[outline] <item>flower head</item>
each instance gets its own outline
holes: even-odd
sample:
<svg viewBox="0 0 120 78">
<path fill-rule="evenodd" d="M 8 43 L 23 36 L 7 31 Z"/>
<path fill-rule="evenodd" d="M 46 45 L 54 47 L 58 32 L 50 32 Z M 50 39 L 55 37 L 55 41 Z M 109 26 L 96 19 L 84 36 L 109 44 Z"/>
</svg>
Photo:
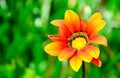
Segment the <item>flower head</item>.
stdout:
<svg viewBox="0 0 120 78">
<path fill-rule="evenodd" d="M 56 26 L 58 26 L 58 36 L 51 35 L 47 35 L 53 42 L 46 45 L 44 49 L 47 53 L 53 56 L 58 56 L 58 58 L 60 61 L 69 60 L 69 63 L 72 69 L 77 72 L 80 68 L 82 64 L 82 61 L 87 62 L 91 62 L 96 65 L 96 66 L 101 67 L 102 63 L 99 56 L 100 55 L 100 51 L 98 47 L 94 44 L 100 44 L 106 46 L 107 46 L 107 41 L 105 37 L 103 36 L 97 36 L 98 32 L 105 26 L 106 22 L 103 20 L 102 19 L 102 15 L 100 13 L 96 13 L 91 16 L 88 20 L 89 21 L 86 21 L 80 18 L 79 17 L 76 13 L 71 10 L 67 10 L 65 13 L 65 15 L 64 20 L 54 20 L 50 23 Z"/>
</svg>

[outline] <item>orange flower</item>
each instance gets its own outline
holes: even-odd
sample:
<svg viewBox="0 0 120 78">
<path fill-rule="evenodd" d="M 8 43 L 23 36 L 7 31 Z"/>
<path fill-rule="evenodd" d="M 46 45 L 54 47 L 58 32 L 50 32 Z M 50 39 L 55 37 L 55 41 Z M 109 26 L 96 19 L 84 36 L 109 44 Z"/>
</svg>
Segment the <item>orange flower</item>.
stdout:
<svg viewBox="0 0 120 78">
<path fill-rule="evenodd" d="M 58 26 L 58 36 L 48 35 L 47 35 L 53 42 L 45 46 L 44 50 L 49 54 L 53 56 L 58 56 L 58 58 L 60 61 L 69 60 L 69 63 L 72 69 L 77 72 L 80 68 L 82 64 L 82 61 L 87 62 L 91 62 L 96 65 L 96 66 L 101 67 L 102 63 L 99 57 L 100 53 L 100 51 L 98 47 L 94 44 L 100 44 L 106 46 L 107 46 L 107 41 L 105 37 L 103 36 L 96 36 L 101 29 L 105 26 L 106 22 L 103 20 L 102 19 L 102 15 L 100 13 L 96 13 L 91 16 L 88 21 L 86 21 L 80 18 L 79 17 L 76 13 L 71 10 L 67 10 L 65 13 L 65 15 L 64 20 L 54 20 L 50 23 L 56 26 Z"/>
</svg>

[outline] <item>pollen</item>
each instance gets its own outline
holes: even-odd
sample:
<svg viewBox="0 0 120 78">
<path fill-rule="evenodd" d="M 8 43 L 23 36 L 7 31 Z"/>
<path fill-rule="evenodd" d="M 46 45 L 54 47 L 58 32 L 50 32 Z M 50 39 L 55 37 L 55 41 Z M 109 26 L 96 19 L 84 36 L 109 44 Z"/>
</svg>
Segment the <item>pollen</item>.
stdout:
<svg viewBox="0 0 120 78">
<path fill-rule="evenodd" d="M 86 44 L 87 43 L 84 37 L 78 37 L 73 40 L 72 41 L 72 47 L 79 50 L 80 49 L 82 49 Z"/>
</svg>

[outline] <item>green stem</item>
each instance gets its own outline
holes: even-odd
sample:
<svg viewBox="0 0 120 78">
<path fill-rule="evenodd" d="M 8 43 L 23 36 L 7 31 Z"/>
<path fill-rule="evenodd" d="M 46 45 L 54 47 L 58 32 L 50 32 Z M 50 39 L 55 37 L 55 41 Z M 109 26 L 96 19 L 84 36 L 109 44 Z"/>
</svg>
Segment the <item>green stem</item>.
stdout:
<svg viewBox="0 0 120 78">
<path fill-rule="evenodd" d="M 85 78 L 85 64 L 83 60 L 82 67 L 82 78 Z"/>
</svg>

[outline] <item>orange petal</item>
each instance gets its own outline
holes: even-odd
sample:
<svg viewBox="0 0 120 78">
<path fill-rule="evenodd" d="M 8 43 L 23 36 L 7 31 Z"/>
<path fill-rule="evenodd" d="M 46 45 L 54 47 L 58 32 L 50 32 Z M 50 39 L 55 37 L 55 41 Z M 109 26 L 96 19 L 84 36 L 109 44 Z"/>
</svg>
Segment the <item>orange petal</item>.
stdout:
<svg viewBox="0 0 120 78">
<path fill-rule="evenodd" d="M 51 25 L 52 24 L 56 26 L 60 27 L 65 25 L 64 20 L 55 20 L 51 21 Z"/>
<path fill-rule="evenodd" d="M 97 26 L 95 28 L 90 35 L 90 39 L 96 36 L 101 29 L 103 29 L 106 23 L 106 22 L 102 20 L 100 24 Z"/>
<path fill-rule="evenodd" d="M 68 37 L 72 34 L 71 33 L 67 27 L 66 26 L 62 26 L 60 27 L 59 28 L 58 32 L 59 36 L 61 36 L 67 38 Z"/>
<path fill-rule="evenodd" d="M 100 59 L 100 58 L 95 59 L 94 57 L 92 60 L 92 62 L 93 64 L 99 67 L 103 66 L 102 65 L 102 63 Z"/>
<path fill-rule="evenodd" d="M 97 58 L 99 57 L 100 51 L 98 47 L 96 46 L 89 45 L 85 47 L 87 52 L 92 56 L 92 57 Z"/>
<path fill-rule="evenodd" d="M 95 13 L 89 18 L 88 23 L 89 24 L 95 20 L 98 19 L 102 19 L 102 17 L 101 13 L 97 12 L 98 13 Z"/>
<path fill-rule="evenodd" d="M 87 28 L 87 33 L 90 34 L 92 33 L 95 28 L 101 24 L 102 20 L 100 19 L 96 19 L 94 20 L 90 23 L 88 23 L 89 26 Z"/>
<path fill-rule="evenodd" d="M 74 55 L 75 51 L 75 49 L 71 48 L 66 48 L 62 50 L 58 56 L 58 59 L 61 61 L 68 59 L 72 56 Z"/>
<path fill-rule="evenodd" d="M 84 61 L 87 62 L 91 62 L 92 58 L 92 57 L 88 52 L 87 48 L 83 48 L 83 49 L 77 51 L 79 52 L 77 52 L 79 57 Z"/>
<path fill-rule="evenodd" d="M 82 64 L 82 60 L 81 59 L 78 55 L 79 54 L 75 54 L 69 61 L 69 63 L 72 69 L 76 72 L 78 72 L 78 71 L 80 68 Z"/>
<path fill-rule="evenodd" d="M 53 42 L 46 45 L 44 49 L 46 53 L 47 53 L 53 56 L 58 56 L 58 55 L 61 51 L 62 50 L 66 47 L 67 47 L 66 43 L 64 43 L 59 41 L 57 42 Z"/>
<path fill-rule="evenodd" d="M 81 19 L 80 20 L 80 30 L 84 32 L 85 32 L 88 25 L 87 26 L 87 22 Z"/>
<path fill-rule="evenodd" d="M 101 13 L 96 13 L 92 15 L 88 21 L 89 22 L 87 22 L 89 26 L 87 28 L 87 32 L 90 38 L 90 39 L 97 35 L 100 30 L 105 26 L 106 22 L 102 20 L 102 16 Z"/>
<path fill-rule="evenodd" d="M 58 31 L 59 35 L 59 36 L 66 37 L 70 36 L 71 32 L 70 31 L 65 24 L 65 21 L 63 20 L 54 20 L 50 23 L 52 24 L 59 27 Z"/>
<path fill-rule="evenodd" d="M 107 39 L 103 36 L 98 36 L 93 38 L 88 42 L 98 44 L 103 44 L 101 45 L 107 46 Z"/>
<path fill-rule="evenodd" d="M 80 21 L 79 17 L 76 13 L 71 10 L 67 10 L 65 13 L 65 22 L 67 26 L 72 33 L 75 31 L 79 31 L 80 29 Z"/>
<path fill-rule="evenodd" d="M 87 26 L 87 22 L 81 19 L 80 20 L 80 30 L 84 32 L 86 31 Z"/>
<path fill-rule="evenodd" d="M 60 36 L 49 35 L 47 34 L 48 37 L 53 41 L 62 41 L 67 42 L 67 39 L 64 38 Z"/>
</svg>

